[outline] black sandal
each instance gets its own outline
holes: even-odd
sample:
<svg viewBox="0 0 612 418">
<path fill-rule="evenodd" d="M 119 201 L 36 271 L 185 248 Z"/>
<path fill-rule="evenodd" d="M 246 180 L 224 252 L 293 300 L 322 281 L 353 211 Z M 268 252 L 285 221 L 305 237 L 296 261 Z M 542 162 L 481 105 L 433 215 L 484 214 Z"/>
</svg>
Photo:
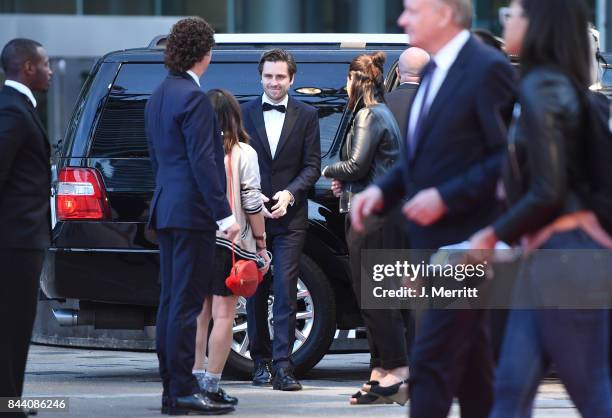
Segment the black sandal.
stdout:
<svg viewBox="0 0 612 418">
<path fill-rule="evenodd" d="M 356 399 L 356 403 L 350 403 L 350 405 L 366 405 L 387 404 L 391 404 L 394 402 L 386 398 L 367 393 L 359 391 L 351 396 L 351 399 Z"/>
<path fill-rule="evenodd" d="M 369 389 L 367 390 L 365 389 L 365 385 L 369 385 L 371 387 L 377 386 L 381 383 L 379 381 L 375 380 L 368 380 L 362 385 L 362 389 L 361 390 L 366 393 L 370 390 Z"/>
<path fill-rule="evenodd" d="M 403 406 L 407 401 L 409 397 L 408 386 L 408 378 L 395 384 L 388 386 L 382 386 L 378 385 L 372 386 L 368 394 L 370 394 L 384 398 L 392 402 L 395 402 Z"/>
</svg>

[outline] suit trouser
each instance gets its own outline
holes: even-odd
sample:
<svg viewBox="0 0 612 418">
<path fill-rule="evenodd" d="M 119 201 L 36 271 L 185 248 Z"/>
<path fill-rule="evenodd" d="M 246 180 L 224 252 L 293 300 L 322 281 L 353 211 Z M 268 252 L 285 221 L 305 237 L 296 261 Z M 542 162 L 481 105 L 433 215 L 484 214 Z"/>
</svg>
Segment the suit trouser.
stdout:
<svg viewBox="0 0 612 418">
<path fill-rule="evenodd" d="M 215 239 L 215 232 L 174 229 L 160 229 L 158 235 L 160 250 L 160 264 L 161 286 L 160 301 L 157 314 L 156 333 L 156 344 L 160 373 L 163 383 L 164 393 L 171 397 L 184 396 L 199 392 L 199 387 L 196 379 L 192 374 L 195 350 L 196 320 L 201 311 L 205 295 L 203 291 L 203 283 L 210 278 L 211 266 L 214 261 Z"/>
<path fill-rule="evenodd" d="M 38 297 L 39 281 L 45 254 L 45 250 L 9 249 L 0 249 L 0 266 L 2 270 L 0 277 L 0 293 L 3 297 L 0 307 L 0 315 L 2 334 L 0 345 L 0 397 L 21 397 L 23 388 L 24 376 L 27 357 L 35 316 Z"/>
<path fill-rule="evenodd" d="M 247 300 L 247 309 L 249 348 L 252 359 L 257 362 L 273 360 L 273 368 L 289 368 L 293 366 L 290 359 L 295 339 L 296 316 L 297 306 L 297 283 L 299 271 L 299 262 L 306 236 L 306 230 L 293 230 L 286 233 L 274 235 L 268 238 L 268 247 L 273 255 L 273 277 L 268 273 L 253 296 Z M 273 315 L 273 324 L 274 338 L 271 343 L 268 326 L 268 297 L 271 286 L 274 294 Z"/>
<path fill-rule="evenodd" d="M 411 401 L 410 418 L 447 418 L 454 396 L 458 397 L 462 417 L 471 418 L 486 418 L 492 405 L 493 364 L 488 331 L 487 312 L 482 310 L 438 310 L 432 309 L 425 312 L 417 334 L 412 356 L 413 365 L 411 369 L 410 386 L 410 395 Z"/>
</svg>

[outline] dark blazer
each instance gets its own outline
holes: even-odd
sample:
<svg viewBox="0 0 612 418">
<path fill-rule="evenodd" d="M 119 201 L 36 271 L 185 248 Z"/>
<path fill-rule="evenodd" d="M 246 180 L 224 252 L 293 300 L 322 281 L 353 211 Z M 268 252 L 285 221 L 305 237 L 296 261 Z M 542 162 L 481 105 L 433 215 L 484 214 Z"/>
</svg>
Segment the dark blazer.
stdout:
<svg viewBox="0 0 612 418">
<path fill-rule="evenodd" d="M 385 95 L 385 100 L 387 105 L 397 122 L 400 132 L 401 138 L 406 141 L 406 136 L 409 111 L 415 94 L 419 85 L 412 83 L 405 83 L 399 85 L 397 88 Z"/>
<path fill-rule="evenodd" d="M 207 96 L 187 72 L 175 75 L 171 73 L 153 93 L 146 104 L 145 113 L 145 126 L 151 160 L 156 181 L 156 187 L 151 203 L 149 224 L 155 229 L 172 228 L 199 230 L 217 230 L 216 222 L 231 215 L 226 193 L 223 146 L 220 132 L 213 109 Z"/>
<path fill-rule="evenodd" d="M 474 232 L 490 224 L 496 217 L 498 205 L 495 195 L 496 184 L 500 174 L 501 164 L 506 147 L 507 125 L 510 119 L 514 97 L 515 73 L 507 59 L 502 54 L 470 37 L 450 69 L 430 108 L 412 158 L 403 152 L 402 160 L 391 169 L 386 176 L 377 183 L 383 191 L 386 208 L 391 207 L 404 196 L 411 197 L 420 191 L 432 187 L 437 188 L 448 209 L 447 213 L 435 224 L 425 227 L 409 221 L 408 230 L 412 248 L 431 249 L 468 239 Z"/>
<path fill-rule="evenodd" d="M 47 136 L 32 104 L 26 96 L 9 86 L 4 86 L 0 93 L 0 248 L 37 249 L 46 249 L 50 243 L 50 147 Z"/>
<path fill-rule="evenodd" d="M 266 229 L 269 234 L 283 233 L 288 231 L 307 228 L 307 195 L 309 191 L 320 177 L 320 136 L 317 110 L 313 107 L 289 97 L 285 119 L 275 156 L 272 156 L 266 132 L 262 109 L 261 96 L 251 101 L 241 105 L 245 127 L 251 138 L 250 145 L 257 151 L 260 169 L 262 193 L 271 199 L 275 193 L 285 189 L 292 193 L 295 199 L 294 205 L 288 207 L 287 214 L 278 220 L 266 219 Z"/>
<path fill-rule="evenodd" d="M 327 167 L 323 173 L 326 177 L 343 181 L 345 189 L 355 193 L 360 192 L 389 170 L 398 159 L 401 141 L 397 124 L 389 109 L 384 103 L 381 103 L 361 108 L 354 116 L 341 153 L 342 160 Z"/>
</svg>

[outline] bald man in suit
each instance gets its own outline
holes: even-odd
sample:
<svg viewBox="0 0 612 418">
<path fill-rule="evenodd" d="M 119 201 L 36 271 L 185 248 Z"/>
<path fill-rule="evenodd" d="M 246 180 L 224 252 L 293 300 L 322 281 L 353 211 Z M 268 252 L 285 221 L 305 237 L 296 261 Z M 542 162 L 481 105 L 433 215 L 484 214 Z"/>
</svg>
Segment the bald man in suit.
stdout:
<svg viewBox="0 0 612 418">
<path fill-rule="evenodd" d="M 402 138 L 406 138 L 407 117 L 409 113 L 409 109 L 420 82 L 420 75 L 424 68 L 430 60 L 429 54 L 421 48 L 415 47 L 410 47 L 400 55 L 396 69 L 397 76 L 400 81 L 399 86 L 391 92 L 385 95 L 386 104 L 393 114 L 398 124 Z"/>
</svg>

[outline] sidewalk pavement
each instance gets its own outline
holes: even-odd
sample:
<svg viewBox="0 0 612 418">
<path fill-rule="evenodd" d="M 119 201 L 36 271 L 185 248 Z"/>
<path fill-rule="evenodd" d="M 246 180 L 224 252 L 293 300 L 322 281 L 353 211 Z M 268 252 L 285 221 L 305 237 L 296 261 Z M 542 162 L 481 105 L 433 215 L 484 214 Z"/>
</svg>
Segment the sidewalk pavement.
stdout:
<svg viewBox="0 0 612 418">
<path fill-rule="evenodd" d="M 39 410 L 38 417 L 44 418 L 83 417 L 162 417 L 159 411 L 161 386 L 157 371 L 157 359 L 155 353 L 77 349 L 32 345 L 27 367 L 24 396 L 64 396 L 69 398 L 69 411 L 61 413 Z M 254 388 L 248 382 L 235 380 L 230 376 L 224 376 L 222 384 L 228 393 L 239 398 L 240 402 L 237 409 L 231 416 L 250 417 L 356 417 L 407 417 L 407 408 L 396 405 L 350 406 L 347 400 L 368 377 L 368 354 L 335 354 L 326 356 L 302 381 L 305 390 L 298 392 L 280 392 L 265 388 Z M 541 385 L 534 413 L 535 418 L 579 417 L 564 389 L 557 381 L 547 380 Z M 454 404 L 451 417 L 458 417 L 458 407 Z"/>
</svg>

